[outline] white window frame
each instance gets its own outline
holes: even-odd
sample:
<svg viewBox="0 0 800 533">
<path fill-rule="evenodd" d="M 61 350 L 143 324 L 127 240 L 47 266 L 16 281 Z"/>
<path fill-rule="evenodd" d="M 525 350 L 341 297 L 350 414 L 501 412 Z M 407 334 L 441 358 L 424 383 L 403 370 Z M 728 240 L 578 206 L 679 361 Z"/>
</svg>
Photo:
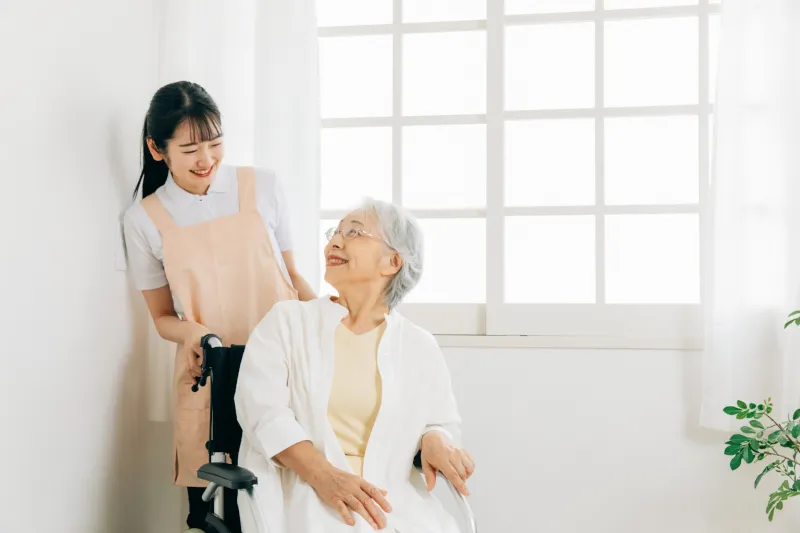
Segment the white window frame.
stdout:
<svg viewBox="0 0 800 533">
<path fill-rule="evenodd" d="M 320 37 L 386 35 L 393 36 L 393 108 L 391 117 L 326 119 L 322 121 L 322 128 L 383 126 L 392 128 L 392 201 L 402 203 L 402 127 L 417 125 L 485 124 L 487 128 L 486 209 L 411 210 L 419 218 L 479 218 L 487 220 L 486 304 L 403 304 L 399 311 L 436 335 L 441 344 L 453 346 L 528 346 L 535 347 L 696 349 L 702 346 L 702 309 L 700 304 L 674 305 L 606 304 L 604 291 L 605 281 L 604 261 L 605 243 L 604 214 L 638 214 L 695 213 L 699 215 L 701 236 L 705 230 L 710 153 L 709 138 L 710 116 L 713 110 L 709 97 L 709 16 L 719 12 L 719 6 L 707 0 L 699 0 L 697 5 L 604 11 L 604 0 L 595 0 L 595 10 L 586 12 L 522 15 L 505 15 L 503 0 L 487 0 L 487 19 L 479 21 L 402 23 L 402 0 L 394 0 L 392 24 L 318 28 Z M 699 202 L 694 204 L 614 206 L 604 205 L 604 118 L 610 117 L 666 116 L 693 115 L 699 117 Z M 604 108 L 604 22 L 615 20 L 669 18 L 697 16 L 699 29 L 698 52 L 698 104 L 692 105 Z M 504 217 L 517 215 L 593 215 L 595 219 L 596 265 L 596 304 L 510 304 L 504 302 Z M 504 125 L 506 121 L 538 118 L 595 118 L 595 180 L 596 202 L 593 206 L 504 207 Z M 595 22 L 595 104 L 593 108 L 556 110 L 504 111 L 504 31 L 507 26 L 587 21 Z M 487 113 L 478 115 L 421 116 L 402 116 L 402 60 L 403 34 L 453 32 L 454 31 L 486 31 Z M 322 210 L 322 219 L 339 219 L 346 213 L 335 210 Z M 701 248 L 701 271 L 706 252 Z M 702 295 L 704 282 L 701 276 L 700 285 Z"/>
</svg>

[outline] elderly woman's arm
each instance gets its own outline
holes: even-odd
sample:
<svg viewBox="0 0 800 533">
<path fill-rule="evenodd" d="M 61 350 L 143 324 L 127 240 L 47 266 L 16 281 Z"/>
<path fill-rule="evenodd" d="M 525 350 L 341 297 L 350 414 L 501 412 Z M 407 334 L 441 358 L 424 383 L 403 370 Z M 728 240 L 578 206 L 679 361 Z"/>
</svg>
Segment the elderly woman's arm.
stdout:
<svg viewBox="0 0 800 533">
<path fill-rule="evenodd" d="M 461 423 L 452 389 L 450 375 L 441 351 L 437 345 L 432 351 L 431 364 L 431 399 L 429 420 L 423 433 L 420 444 L 423 471 L 429 492 L 435 487 L 436 473 L 441 472 L 464 496 L 469 494 L 466 484 L 467 479 L 471 476 L 475 468 L 474 461 L 468 452 L 460 448 L 460 427 Z"/>
<path fill-rule="evenodd" d="M 289 365 L 288 325 L 282 305 L 278 303 L 256 328 L 249 338 L 241 365 L 235 395 L 235 402 L 237 417 L 245 437 L 263 456 L 278 466 L 282 466 L 272 459 L 279 453 L 296 444 L 309 439 L 289 405 L 290 392 L 288 383 Z"/>
<path fill-rule="evenodd" d="M 343 521 L 351 525 L 355 524 L 351 510 L 357 512 L 376 528 L 386 526 L 385 517 L 378 507 L 389 513 L 392 509 L 385 498 L 385 493 L 362 479 L 334 467 L 312 443 L 290 407 L 290 382 L 289 378 L 290 336 L 291 327 L 283 304 L 278 304 L 255 329 L 248 341 L 239 374 L 235 396 L 236 413 L 245 438 L 266 458 L 276 466 L 292 470 L 304 481 L 313 487 L 322 501 L 339 511 Z"/>
</svg>

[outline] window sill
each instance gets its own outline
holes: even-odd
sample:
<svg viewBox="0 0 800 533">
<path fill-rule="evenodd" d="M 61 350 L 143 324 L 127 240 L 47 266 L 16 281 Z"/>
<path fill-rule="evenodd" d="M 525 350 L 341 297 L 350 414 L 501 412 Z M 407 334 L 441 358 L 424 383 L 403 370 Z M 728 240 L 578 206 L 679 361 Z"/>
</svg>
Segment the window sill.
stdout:
<svg viewBox="0 0 800 533">
<path fill-rule="evenodd" d="M 445 348 L 494 348 L 517 349 L 590 349 L 607 350 L 612 349 L 639 350 L 700 351 L 703 346 L 702 339 L 693 338 L 675 339 L 644 339 L 617 337 L 583 336 L 523 336 L 501 335 L 434 335 L 440 347 Z"/>
</svg>

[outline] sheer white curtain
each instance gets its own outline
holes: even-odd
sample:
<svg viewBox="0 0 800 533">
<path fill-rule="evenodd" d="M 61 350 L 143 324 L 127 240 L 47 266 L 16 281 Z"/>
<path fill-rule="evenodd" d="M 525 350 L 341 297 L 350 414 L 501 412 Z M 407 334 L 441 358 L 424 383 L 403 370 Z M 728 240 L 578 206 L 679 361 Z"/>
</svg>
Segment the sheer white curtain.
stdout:
<svg viewBox="0 0 800 533">
<path fill-rule="evenodd" d="M 724 0 L 715 119 L 716 142 L 710 198 L 711 210 L 705 230 L 705 276 L 706 344 L 703 356 L 702 426 L 725 430 L 739 425 L 721 409 L 739 399 L 756 402 L 771 396 L 781 413 L 800 406 L 800 332 L 795 329 L 783 330 L 784 319 L 789 312 L 800 307 L 800 188 L 800 32 L 800 3 L 795 0 Z"/>
<path fill-rule="evenodd" d="M 181 80 L 194 81 L 205 87 L 218 104 L 223 115 L 227 151 L 226 162 L 272 168 L 280 178 L 290 206 L 295 258 L 300 271 L 315 289 L 319 279 L 319 92 L 315 0 L 165 0 L 162 5 L 159 51 L 159 85 Z M 151 325 L 148 355 L 151 381 L 158 380 L 157 376 L 169 376 L 172 370 L 174 345 L 161 340 Z M 164 380 L 150 386 L 150 419 L 169 420 L 169 382 Z"/>
</svg>

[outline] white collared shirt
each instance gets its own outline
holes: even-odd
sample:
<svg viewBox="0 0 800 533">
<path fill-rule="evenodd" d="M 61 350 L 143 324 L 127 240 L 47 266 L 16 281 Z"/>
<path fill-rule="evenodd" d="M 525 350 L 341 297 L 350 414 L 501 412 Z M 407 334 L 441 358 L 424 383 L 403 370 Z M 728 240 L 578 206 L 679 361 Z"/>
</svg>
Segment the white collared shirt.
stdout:
<svg viewBox="0 0 800 533">
<path fill-rule="evenodd" d="M 206 195 L 195 195 L 180 188 L 169 174 L 166 183 L 154 192 L 178 227 L 184 227 L 239 213 L 238 181 L 236 175 L 236 166 L 221 165 Z M 168 284 L 163 265 L 163 251 L 161 235 L 139 201 L 126 211 L 123 221 L 128 267 L 138 290 L 149 290 L 159 288 Z M 288 210 L 279 180 L 271 170 L 255 169 L 255 188 L 257 207 L 267 229 L 276 258 L 286 279 L 291 283 L 281 252 L 292 249 Z M 176 311 L 181 312 L 180 303 L 173 297 Z"/>
</svg>

